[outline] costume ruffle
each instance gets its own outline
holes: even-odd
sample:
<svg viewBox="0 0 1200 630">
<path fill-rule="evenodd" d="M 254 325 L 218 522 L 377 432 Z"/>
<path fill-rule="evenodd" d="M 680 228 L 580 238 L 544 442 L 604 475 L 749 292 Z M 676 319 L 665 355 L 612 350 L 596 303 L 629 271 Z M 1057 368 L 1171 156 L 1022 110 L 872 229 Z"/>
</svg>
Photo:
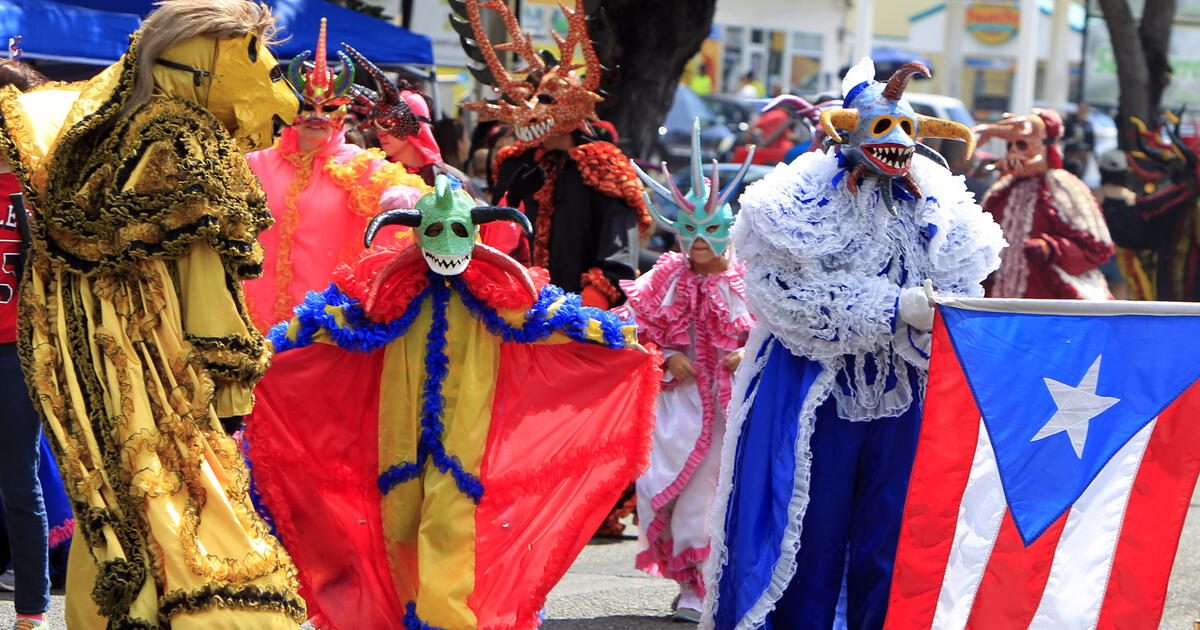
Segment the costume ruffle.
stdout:
<svg viewBox="0 0 1200 630">
<path fill-rule="evenodd" d="M 316 623 L 324 628 L 443 628 L 524 629 L 537 627 L 546 595 L 563 574 L 622 490 L 646 466 L 661 356 L 623 350 L 633 339 L 633 326 L 604 311 L 581 306 L 579 298 L 536 278 L 537 298 L 506 271 L 475 259 L 462 276 L 448 278 L 431 273 L 420 257 L 373 249 L 322 293 L 310 293 L 291 321 L 276 326 L 269 335 L 278 352 L 271 373 L 255 392 L 260 403 L 247 422 L 249 453 L 263 498 L 299 566 L 303 592 Z M 293 465 L 297 458 L 313 463 L 300 471 Z M 371 296 L 374 310 L 363 308 L 364 296 Z"/>
</svg>

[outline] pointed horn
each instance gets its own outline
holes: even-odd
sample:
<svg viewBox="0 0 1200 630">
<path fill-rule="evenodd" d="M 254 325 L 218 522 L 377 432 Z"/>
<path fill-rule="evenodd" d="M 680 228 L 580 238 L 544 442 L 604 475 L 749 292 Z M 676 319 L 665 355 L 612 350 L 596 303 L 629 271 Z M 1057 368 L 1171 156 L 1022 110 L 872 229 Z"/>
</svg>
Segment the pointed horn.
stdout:
<svg viewBox="0 0 1200 630">
<path fill-rule="evenodd" d="M 842 130 L 851 131 L 857 128 L 858 119 L 857 110 L 837 107 L 821 110 L 819 119 L 821 127 L 827 135 L 835 142 L 839 144 L 843 142 L 842 136 L 837 131 Z"/>
<path fill-rule="evenodd" d="M 306 50 L 293 58 L 288 67 L 288 77 L 293 86 L 297 91 L 302 92 L 306 89 L 307 82 L 303 75 L 303 71 L 304 62 L 311 53 L 311 51 Z"/>
<path fill-rule="evenodd" d="M 706 196 L 705 211 L 707 216 L 712 216 L 720 206 L 716 204 L 720 192 L 719 169 L 718 161 L 715 158 L 712 162 L 711 176 L 708 190 L 705 192 Z"/>
<path fill-rule="evenodd" d="M 471 209 L 472 222 L 476 225 L 480 225 L 498 220 L 507 220 L 518 224 L 528 236 L 532 234 L 532 227 L 526 215 L 519 210 L 515 208 L 504 206 L 479 206 Z"/>
<path fill-rule="evenodd" d="M 472 259 L 484 262 L 507 272 L 516 279 L 529 294 L 532 300 L 536 301 L 538 297 L 538 292 L 528 271 L 524 266 L 503 253 L 482 243 L 476 243 L 472 252 Z"/>
<path fill-rule="evenodd" d="M 671 198 L 672 202 L 684 209 L 690 213 L 695 210 L 695 204 L 687 200 L 678 188 L 670 174 L 665 161 L 660 165 L 666 177 L 671 194 Z"/>
<path fill-rule="evenodd" d="M 346 43 L 340 43 L 343 48 L 360 67 L 364 69 L 371 78 L 382 100 L 384 105 L 395 105 L 400 99 L 399 92 L 395 85 L 384 73 L 381 69 L 355 49 Z"/>
<path fill-rule="evenodd" d="M 699 117 L 694 117 L 691 139 L 691 148 L 692 150 L 690 162 L 691 180 L 692 191 L 694 195 L 698 196 L 704 192 L 704 186 L 701 163 L 701 123 Z"/>
<path fill-rule="evenodd" d="M 379 230 L 386 226 L 393 225 L 402 225 L 410 227 L 416 227 L 420 225 L 422 216 L 419 210 L 406 208 L 389 210 L 379 214 L 371 220 L 364 235 L 364 246 L 370 248 L 373 241 Z"/>
<path fill-rule="evenodd" d="M 901 99 L 907 87 L 912 75 L 918 74 L 926 78 L 931 76 L 929 69 L 923 64 L 916 62 L 910 62 L 902 66 L 895 71 L 888 81 L 882 93 L 882 96 L 893 101 L 897 101 Z"/>
<path fill-rule="evenodd" d="M 740 185 L 753 162 L 753 158 L 756 150 L 756 145 L 749 145 L 747 152 L 747 157 L 738 171 L 731 180 L 721 192 L 715 208 L 719 208 L 725 205 L 729 201 Z"/>
<path fill-rule="evenodd" d="M 917 116 L 918 122 L 917 133 L 918 137 L 931 137 L 953 139 L 957 139 L 966 143 L 966 158 L 969 159 L 973 154 L 976 142 L 975 136 L 971 129 L 960 123 L 918 114 Z"/>
<path fill-rule="evenodd" d="M 655 180 L 642 169 L 633 160 L 629 160 L 632 166 L 639 177 L 646 185 L 665 200 L 670 200 L 672 195 L 670 190 Z"/>
<path fill-rule="evenodd" d="M 925 144 L 917 142 L 915 145 L 916 152 L 939 164 L 939 165 L 948 170 L 951 169 L 943 156 L 935 150 Z"/>
<path fill-rule="evenodd" d="M 338 56 L 342 62 L 343 66 L 343 71 L 336 77 L 334 92 L 336 96 L 340 97 L 345 96 L 351 86 L 354 84 L 356 72 L 355 66 L 349 57 L 343 51 L 337 51 Z"/>
<path fill-rule="evenodd" d="M 320 28 L 314 62 L 315 62 L 315 67 L 312 74 L 312 80 L 317 86 L 330 87 L 329 74 L 327 60 L 326 30 L 327 26 L 327 20 L 323 17 L 320 24 Z"/>
<path fill-rule="evenodd" d="M 677 228 L 673 223 L 662 216 L 657 207 L 652 201 L 648 191 L 643 190 L 643 200 L 652 218 L 664 229 L 668 231 L 675 231 Z M 669 200 L 669 195 L 665 196 Z"/>
</svg>

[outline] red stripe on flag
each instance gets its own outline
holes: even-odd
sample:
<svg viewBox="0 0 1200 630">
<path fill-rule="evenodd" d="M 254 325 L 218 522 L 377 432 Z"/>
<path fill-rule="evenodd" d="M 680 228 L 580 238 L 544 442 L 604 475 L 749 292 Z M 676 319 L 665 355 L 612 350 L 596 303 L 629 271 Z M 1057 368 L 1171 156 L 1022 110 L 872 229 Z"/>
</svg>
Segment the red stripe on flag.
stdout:
<svg viewBox="0 0 1200 630">
<path fill-rule="evenodd" d="M 998 535 L 975 598 L 973 608 L 966 627 L 970 630 L 1008 630 L 1028 627 L 1039 606 L 1052 565 L 1055 552 L 1069 513 L 1063 514 L 1032 544 L 1026 548 L 1020 536 L 1010 512 L 1006 510 Z"/>
<path fill-rule="evenodd" d="M 1200 407 L 1200 385 L 1194 384 L 1161 414 L 1151 435 L 1127 505 L 1122 529 L 1114 557 L 1114 562 L 1097 627 L 1127 630 L 1158 627 L 1181 531 L 1200 469 L 1200 431 L 1196 430 L 1195 419 Z"/>
<path fill-rule="evenodd" d="M 940 315 L 934 329 L 931 364 L 921 431 L 902 522 L 885 627 L 889 630 L 913 628 L 929 628 L 932 624 L 948 558 L 952 547 L 959 506 L 966 487 L 978 438 L 979 412 Z"/>
</svg>

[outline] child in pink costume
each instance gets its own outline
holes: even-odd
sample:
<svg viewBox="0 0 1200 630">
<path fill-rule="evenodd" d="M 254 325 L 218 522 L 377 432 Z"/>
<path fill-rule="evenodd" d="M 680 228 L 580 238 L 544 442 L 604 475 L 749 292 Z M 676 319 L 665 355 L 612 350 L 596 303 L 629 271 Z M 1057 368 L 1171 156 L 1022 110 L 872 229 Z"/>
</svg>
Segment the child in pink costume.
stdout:
<svg viewBox="0 0 1200 630">
<path fill-rule="evenodd" d="M 342 52 L 343 72 L 337 76 L 326 66 L 324 19 L 314 67 L 305 69 L 303 55 L 293 60 L 289 71 L 303 98 L 302 108 L 292 125 L 284 129 L 273 147 L 246 155 L 251 168 L 261 181 L 276 225 L 258 235 L 265 252 L 262 277 L 245 282 L 245 293 L 252 321 L 264 333 L 274 324 L 292 318 L 292 307 L 302 302 L 308 290 L 322 290 L 332 279 L 336 266 L 353 261 L 363 250 L 362 236 L 369 220 L 382 210 L 378 200 L 385 194 L 404 207 L 412 204 L 431 188 L 401 165 L 391 164 L 381 150 L 366 150 L 345 141 L 344 121 L 350 101 L 349 86 L 353 84 L 353 64 Z"/>
<path fill-rule="evenodd" d="M 676 221 L 667 221 L 647 197 L 647 206 L 660 224 L 678 235 L 684 253 L 663 253 L 652 270 L 636 280 L 620 282 L 628 300 L 618 311 L 636 318 L 641 338 L 659 345 L 664 353 L 664 383 L 658 399 L 650 467 L 636 483 L 642 549 L 635 562 L 639 569 L 678 581 L 681 594 L 675 605 L 675 618 L 697 622 L 706 590 L 701 568 L 709 553 L 708 515 L 716 493 L 725 420 L 724 410 L 729 403 L 732 374 L 741 360 L 741 349 L 753 321 L 745 302 L 742 265 L 732 260 L 726 245 L 733 215 L 727 201 L 737 189 L 752 156 L 752 151 L 740 174 L 721 191 L 714 172 L 712 181 L 700 176 L 699 150 L 693 156 L 691 192 L 683 197 L 676 188 L 665 188 L 638 170 L 648 187 L 680 208 Z"/>
</svg>

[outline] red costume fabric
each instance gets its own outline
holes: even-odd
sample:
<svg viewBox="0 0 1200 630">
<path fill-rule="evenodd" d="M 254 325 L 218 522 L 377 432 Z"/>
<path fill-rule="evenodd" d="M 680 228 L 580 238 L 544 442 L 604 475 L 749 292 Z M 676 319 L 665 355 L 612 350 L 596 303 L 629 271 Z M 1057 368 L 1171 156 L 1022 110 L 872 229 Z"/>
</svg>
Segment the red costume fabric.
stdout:
<svg viewBox="0 0 1200 630">
<path fill-rule="evenodd" d="M 1113 254 L 1112 240 L 1096 201 L 1084 183 L 1064 169 L 1053 168 L 1040 175 L 1029 177 L 1004 176 L 994 184 L 985 196 L 982 205 L 1002 227 L 1009 246 L 1001 254 L 1001 267 L 984 282 L 987 297 L 1078 299 L 1110 299 L 1105 279 L 1098 268 Z"/>
<path fill-rule="evenodd" d="M 537 302 L 511 272 L 476 258 L 462 275 L 448 278 L 433 274 L 417 255 L 408 266 L 395 250 L 371 250 L 351 269 L 342 267 L 332 287 L 296 308 L 297 318 L 274 329 L 270 337 L 279 352 L 256 394 L 258 403 L 247 423 L 248 452 L 262 496 L 296 565 L 313 622 L 325 630 L 464 628 L 528 630 L 537 627 L 547 593 L 563 575 L 624 488 L 646 467 L 662 356 L 622 349 L 633 329 L 610 313 L 579 307 L 579 298 L 547 285 L 544 273 L 531 273 Z"/>
<path fill-rule="evenodd" d="M 20 184 L 12 173 L 2 173 L 0 177 L 0 208 L 6 208 L 0 215 L 0 254 L 0 343 L 12 343 L 16 341 L 17 313 L 18 309 L 17 292 L 19 279 L 16 275 L 15 265 L 21 249 L 20 236 L 17 229 L 17 221 L 15 210 L 9 202 L 9 195 L 21 192 Z"/>
</svg>

